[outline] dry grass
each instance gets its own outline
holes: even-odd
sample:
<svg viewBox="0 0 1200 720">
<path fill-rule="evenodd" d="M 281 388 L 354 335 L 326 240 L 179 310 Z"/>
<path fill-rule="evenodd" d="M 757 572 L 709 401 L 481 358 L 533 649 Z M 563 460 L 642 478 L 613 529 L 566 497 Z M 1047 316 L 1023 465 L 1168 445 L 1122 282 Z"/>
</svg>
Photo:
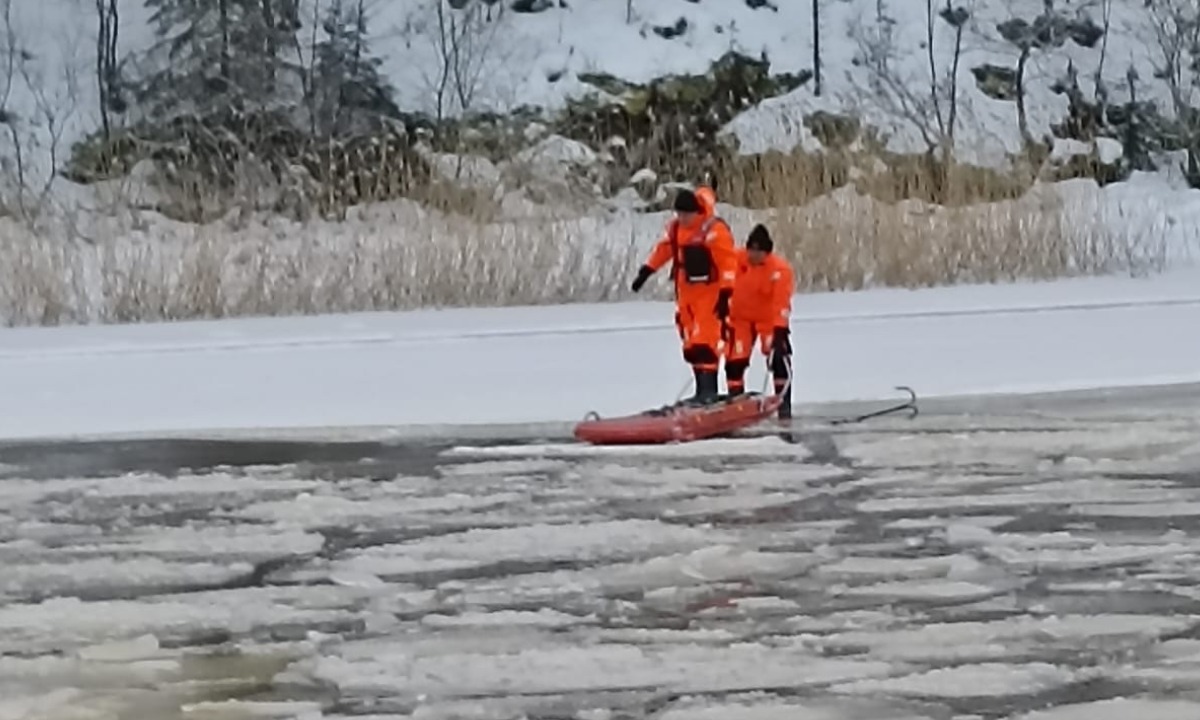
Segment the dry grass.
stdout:
<svg viewBox="0 0 1200 720">
<path fill-rule="evenodd" d="M 231 231 L 221 223 L 199 226 L 161 221 L 142 232 L 111 233 L 94 244 L 68 240 L 57 234 L 4 231 L 0 235 L 0 324 L 15 325 L 133 322 L 387 310 L 432 307 L 562 303 L 580 299 L 608 300 L 618 295 L 626 283 L 626 268 L 635 261 L 632 253 L 613 242 L 605 247 L 581 235 L 589 226 L 554 221 L 493 223 L 483 226 L 464 219 L 438 215 L 421 219 L 374 217 L 342 223 L 316 221 L 306 224 L 252 225 Z"/>
<path fill-rule="evenodd" d="M 1169 253 L 1164 239 L 1146 229 L 1133 231 L 1108 228 L 1088 206 L 1067 208 L 1051 187 L 1039 186 L 1019 199 L 962 207 L 942 207 L 911 201 L 891 205 L 844 189 L 800 207 L 770 212 L 770 222 L 780 251 L 794 262 L 798 291 L 853 290 L 880 286 L 913 288 L 968 283 L 982 283 L 1125 272 L 1138 273 L 1163 269 Z"/>
<path fill-rule="evenodd" d="M 466 306 L 492 306 L 614 300 L 630 297 L 627 282 L 662 226 L 661 215 L 507 220 L 473 218 L 469 213 L 443 213 L 404 201 L 352 209 L 344 221 L 309 220 L 298 222 L 252 217 L 196 225 L 129 211 L 41 224 L 36 232 L 13 221 L 0 220 L 0 324 L 17 325 L 148 321 Z M 755 222 L 767 222 L 782 252 L 795 262 L 799 291 L 858 289 L 877 286 L 926 286 L 1156 269 L 1166 264 L 1166 247 L 1148 234 L 1106 228 L 1088 208 L 1066 208 L 1053 187 L 1038 186 L 1014 200 L 940 207 L 917 201 L 892 202 L 845 188 L 767 210 L 733 210 L 728 217 L 741 239 Z M 642 296 L 668 298 L 667 283 L 655 281 Z M 801 195 L 821 185 L 798 182 L 789 192 Z M 81 241 L 79 227 L 87 228 L 88 241 Z"/>
<path fill-rule="evenodd" d="M 1027 192 L 1033 184 L 1038 159 L 1032 156 L 1022 159 L 1016 172 L 955 163 L 941 164 L 927 156 L 899 154 L 876 148 L 809 153 L 799 148 L 789 153 L 771 152 L 755 156 L 740 156 L 730 159 L 717 169 L 724 199 L 736 205 L 758 208 L 773 208 L 805 204 L 843 186 L 852 185 L 860 192 L 886 203 L 914 200 L 954 207 L 1018 198 Z"/>
</svg>

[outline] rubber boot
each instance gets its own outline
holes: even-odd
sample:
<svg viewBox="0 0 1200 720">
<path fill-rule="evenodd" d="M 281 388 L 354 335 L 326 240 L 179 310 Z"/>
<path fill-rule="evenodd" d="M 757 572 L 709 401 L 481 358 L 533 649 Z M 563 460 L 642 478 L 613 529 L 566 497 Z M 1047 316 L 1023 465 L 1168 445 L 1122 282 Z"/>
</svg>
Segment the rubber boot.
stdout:
<svg viewBox="0 0 1200 720">
<path fill-rule="evenodd" d="M 730 398 L 736 397 L 745 393 L 745 375 L 749 364 L 748 361 L 738 360 L 731 361 L 727 360 L 725 364 L 725 372 L 727 391 Z"/>
<path fill-rule="evenodd" d="M 696 390 L 695 394 L 692 399 L 692 402 L 698 404 L 709 404 L 715 401 L 718 397 L 719 385 L 718 374 L 716 370 L 710 370 L 694 369 L 695 384 Z"/>
<path fill-rule="evenodd" d="M 790 358 L 777 356 L 773 352 L 769 359 L 768 364 L 772 372 L 774 391 L 776 395 L 782 395 L 778 413 L 779 420 L 790 420 L 792 416 L 792 388 L 788 380 L 791 367 Z"/>
<path fill-rule="evenodd" d="M 790 420 L 792 417 L 792 405 L 790 388 L 788 388 L 783 395 L 781 403 L 778 409 L 778 418 L 781 420 Z"/>
</svg>

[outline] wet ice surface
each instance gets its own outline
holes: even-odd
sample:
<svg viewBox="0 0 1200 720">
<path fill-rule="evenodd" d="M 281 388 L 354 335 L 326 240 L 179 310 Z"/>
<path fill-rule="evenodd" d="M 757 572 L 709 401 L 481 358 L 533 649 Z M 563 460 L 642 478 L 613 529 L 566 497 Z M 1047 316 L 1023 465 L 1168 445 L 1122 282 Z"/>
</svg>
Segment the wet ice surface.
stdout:
<svg viewBox="0 0 1200 720">
<path fill-rule="evenodd" d="M 857 429 L 795 445 L 773 438 L 749 438 L 634 451 L 551 445 L 424 448 L 409 462 L 347 461 L 48 479 L 9 466 L 0 490 L 0 720 L 143 718 L 331 718 L 656 720 L 1194 720 L 1200 716 L 1200 435 L 1192 419 L 1075 421 L 1047 431 L 957 428 L 945 418 L 902 423 L 883 433 Z"/>
</svg>

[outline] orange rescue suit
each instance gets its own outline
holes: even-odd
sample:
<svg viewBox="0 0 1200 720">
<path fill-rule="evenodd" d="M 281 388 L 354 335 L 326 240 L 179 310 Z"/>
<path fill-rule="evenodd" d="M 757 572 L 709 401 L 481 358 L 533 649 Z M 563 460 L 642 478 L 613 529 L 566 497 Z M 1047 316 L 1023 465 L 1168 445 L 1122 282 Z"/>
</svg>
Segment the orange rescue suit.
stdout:
<svg viewBox="0 0 1200 720">
<path fill-rule="evenodd" d="M 701 208 L 694 222 L 688 225 L 672 218 L 644 265 L 654 272 L 670 261 L 672 265 L 676 299 L 676 322 L 683 344 L 684 358 L 697 370 L 716 372 L 723 347 L 724 327 L 722 292 L 727 296 L 732 292 L 736 277 L 737 259 L 736 243 L 727 224 L 715 214 L 716 197 L 712 189 L 703 187 L 694 192 Z"/>
<path fill-rule="evenodd" d="M 794 273 L 786 259 L 774 253 L 768 253 L 760 265 L 751 264 L 746 249 L 737 249 L 738 268 L 730 308 L 729 324 L 732 336 L 727 347 L 727 361 L 749 360 L 756 339 L 760 342 L 763 355 L 770 355 L 772 340 L 776 329 L 789 327 L 794 287 Z"/>
</svg>

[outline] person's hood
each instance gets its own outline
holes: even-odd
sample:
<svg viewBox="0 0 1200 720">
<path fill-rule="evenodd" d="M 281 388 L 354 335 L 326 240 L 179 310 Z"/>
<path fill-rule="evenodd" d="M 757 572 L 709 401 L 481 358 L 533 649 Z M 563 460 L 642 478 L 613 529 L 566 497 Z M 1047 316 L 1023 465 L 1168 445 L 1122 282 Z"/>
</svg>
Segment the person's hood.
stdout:
<svg viewBox="0 0 1200 720">
<path fill-rule="evenodd" d="M 706 219 L 715 215 L 717 201 L 715 191 L 711 188 L 707 186 L 701 186 L 695 191 L 695 195 L 701 206 L 702 210 L 701 215 Z"/>
</svg>

